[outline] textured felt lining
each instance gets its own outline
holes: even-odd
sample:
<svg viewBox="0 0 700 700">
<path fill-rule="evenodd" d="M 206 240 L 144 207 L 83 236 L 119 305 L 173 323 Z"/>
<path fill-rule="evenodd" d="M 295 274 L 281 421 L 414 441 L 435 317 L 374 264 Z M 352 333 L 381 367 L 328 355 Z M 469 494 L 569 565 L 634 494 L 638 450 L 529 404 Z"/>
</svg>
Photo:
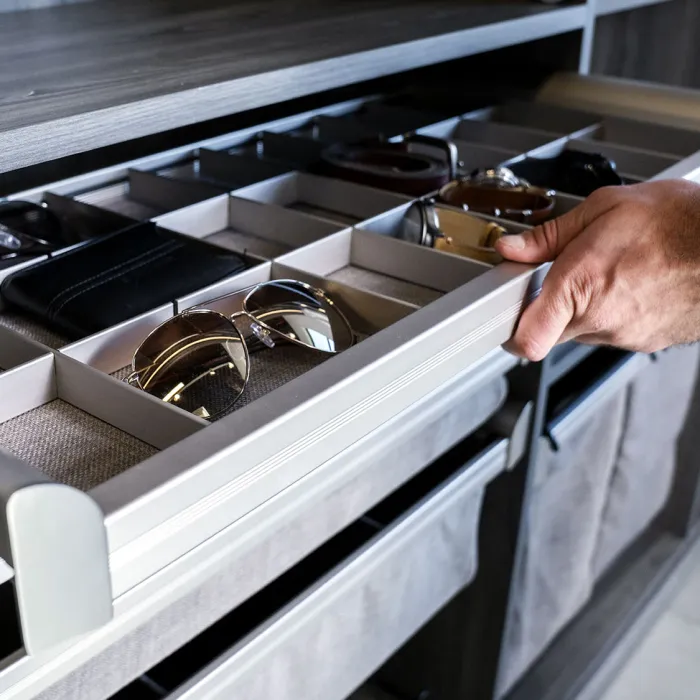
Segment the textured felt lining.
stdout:
<svg viewBox="0 0 700 700">
<path fill-rule="evenodd" d="M 43 326 L 28 316 L 18 312 L 5 310 L 0 313 L 0 325 L 10 329 L 30 339 L 40 343 L 52 349 L 57 349 L 66 345 L 68 341 L 64 338 Z"/>
<path fill-rule="evenodd" d="M 353 266 L 348 266 L 338 270 L 327 276 L 329 279 L 368 291 L 377 293 L 416 305 L 423 306 L 428 304 L 441 297 L 442 293 L 436 290 L 365 269 Z"/>
<path fill-rule="evenodd" d="M 272 259 L 280 256 L 292 250 L 292 246 L 287 245 L 279 242 L 244 233 L 231 229 L 226 229 L 209 236 L 205 239 L 207 242 L 232 251 L 242 254 L 248 254 L 257 257 L 267 259 Z"/>
<path fill-rule="evenodd" d="M 44 472 L 54 480 L 86 491 L 106 481 L 156 453 L 157 449 L 61 400 L 55 400 L 0 424 L 0 447 Z"/>
</svg>

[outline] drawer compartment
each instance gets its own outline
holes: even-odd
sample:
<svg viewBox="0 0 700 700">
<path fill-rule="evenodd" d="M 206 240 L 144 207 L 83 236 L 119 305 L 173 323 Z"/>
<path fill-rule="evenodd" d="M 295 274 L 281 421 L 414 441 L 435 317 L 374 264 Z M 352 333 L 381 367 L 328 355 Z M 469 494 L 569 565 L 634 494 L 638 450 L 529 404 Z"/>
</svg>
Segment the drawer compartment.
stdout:
<svg viewBox="0 0 700 700">
<path fill-rule="evenodd" d="M 0 323 L 0 373 L 29 361 L 39 358 L 46 353 L 46 348 L 8 329 Z"/>
<path fill-rule="evenodd" d="M 329 292 L 342 307 L 359 339 L 367 338 L 412 313 L 416 308 L 397 300 L 388 299 L 339 283 L 335 283 L 281 263 L 266 263 L 174 301 L 176 310 L 180 312 L 195 307 L 211 309 L 227 315 L 240 311 L 243 299 L 253 285 L 277 279 L 297 279 Z M 132 357 L 140 342 L 158 325 L 172 316 L 174 308 L 165 306 L 95 335 L 62 348 L 62 353 L 120 379 L 126 378 L 130 372 Z M 233 408 L 241 408 L 298 376 L 329 360 L 331 356 L 291 344 L 278 343 L 273 349 L 250 352 L 251 369 L 248 388 Z M 238 323 L 243 333 L 247 333 L 246 321 Z"/>
<path fill-rule="evenodd" d="M 210 183 L 199 181 L 185 181 L 162 176 L 152 172 L 130 169 L 127 176 L 124 180 L 80 193 L 74 195 L 77 201 L 93 205 L 102 209 L 138 220 L 148 220 L 160 215 L 221 194 L 221 188 Z"/>
<path fill-rule="evenodd" d="M 292 170 L 291 166 L 282 162 L 278 162 L 261 158 L 254 155 L 243 155 L 203 148 L 199 152 L 199 176 L 203 179 L 227 186 L 231 189 L 242 187 L 284 174 Z"/>
<path fill-rule="evenodd" d="M 361 223 L 356 228 L 361 230 L 400 240 L 401 236 L 405 229 L 411 204 L 406 204 Z M 474 214 L 478 218 L 496 222 L 511 233 L 518 233 L 528 229 L 528 226 L 488 216 Z M 480 261 L 470 259 L 469 261 L 476 271 L 480 265 L 482 272 L 493 266 Z M 455 209 L 446 205 L 439 205 L 438 209 Z M 409 219 L 410 225 L 415 226 L 414 219 Z"/>
<path fill-rule="evenodd" d="M 171 691 L 170 698 L 243 697 L 250 699 L 317 698 L 321 700 L 343 700 L 387 658 L 473 577 L 477 567 L 477 533 L 484 488 L 504 467 L 505 444 L 501 442 L 482 452 L 459 468 L 453 456 L 439 461 L 322 548 L 191 643 L 148 673 L 150 680 Z M 231 647 L 206 664 L 223 644 Z"/>
<path fill-rule="evenodd" d="M 299 172 L 295 172 L 237 190 L 234 194 L 238 197 L 278 206 L 312 215 L 316 217 L 336 223 L 341 227 L 351 226 L 405 203 L 408 199 L 400 195 L 354 184 Z"/>
<path fill-rule="evenodd" d="M 551 133 L 537 128 L 508 124 L 504 124 L 484 119 L 470 119 L 467 114 L 467 118 L 444 122 L 440 127 L 430 126 L 420 132 L 470 144 L 478 144 L 513 153 L 524 153 L 559 140 L 564 134 Z"/>
<path fill-rule="evenodd" d="M 279 206 L 269 205 L 232 196 L 223 195 L 157 218 L 157 222 L 164 227 L 208 242 L 221 247 L 262 260 L 271 260 L 299 247 L 304 246 L 342 229 L 344 226 L 331 221 L 320 220 L 295 211 L 290 211 Z"/>
<path fill-rule="evenodd" d="M 615 163 L 618 173 L 628 185 L 654 178 L 677 164 L 680 160 L 670 156 L 626 147 L 583 140 L 570 140 L 564 144 L 543 147 L 529 153 L 527 158 L 514 161 L 507 165 L 515 174 L 528 180 L 537 186 L 556 189 L 556 182 L 548 182 L 538 160 L 556 157 L 564 150 L 572 150 L 600 155 Z M 568 192 L 575 195 L 586 193 Z"/>
<path fill-rule="evenodd" d="M 623 433 L 618 455 L 612 474 L 594 558 L 594 570 L 596 578 L 600 577 L 615 560 L 651 522 L 664 506 L 668 498 L 675 474 L 677 441 L 685 422 L 692 395 L 696 388 L 698 357 L 698 347 L 672 348 L 657 355 L 657 360 L 649 365 L 629 386 L 627 390 Z"/>
<path fill-rule="evenodd" d="M 603 144 L 614 144 L 625 147 L 639 149 L 672 155 L 678 158 L 684 158 L 692 155 L 700 150 L 700 133 L 696 132 L 627 119 L 611 117 L 606 117 L 601 119 L 599 126 L 589 131 L 583 138 L 592 140 L 596 145 Z"/>
<path fill-rule="evenodd" d="M 0 449 L 32 465 L 55 481 L 86 491 L 192 434 L 202 426 L 165 404 L 65 357 L 45 355 L 0 375 Z"/>
<path fill-rule="evenodd" d="M 499 105 L 473 111 L 465 116 L 471 119 L 483 121 L 522 128 L 526 128 L 549 132 L 553 136 L 560 137 L 588 130 L 599 122 L 599 118 L 594 114 L 549 104 L 543 104 L 518 100 L 507 100 Z"/>
<path fill-rule="evenodd" d="M 466 259 L 396 240 L 390 237 L 372 235 L 364 231 L 349 229 L 323 241 L 280 259 L 280 263 L 307 273 L 323 276 L 330 280 L 417 306 L 424 306 L 482 274 L 489 266 Z"/>
<path fill-rule="evenodd" d="M 618 361 L 596 381 L 581 393 L 575 390 L 572 399 L 553 388 L 550 397 L 552 417 L 545 437 L 541 438 L 530 483 L 519 556 L 513 580 L 509 616 L 503 651 L 499 692 L 504 694 L 542 653 L 558 633 L 586 603 L 592 591 L 595 579 L 594 562 L 597 543 L 610 483 L 622 435 L 627 383 L 649 362 L 645 356 L 632 356 Z M 586 362 L 593 366 L 595 356 Z"/>
</svg>

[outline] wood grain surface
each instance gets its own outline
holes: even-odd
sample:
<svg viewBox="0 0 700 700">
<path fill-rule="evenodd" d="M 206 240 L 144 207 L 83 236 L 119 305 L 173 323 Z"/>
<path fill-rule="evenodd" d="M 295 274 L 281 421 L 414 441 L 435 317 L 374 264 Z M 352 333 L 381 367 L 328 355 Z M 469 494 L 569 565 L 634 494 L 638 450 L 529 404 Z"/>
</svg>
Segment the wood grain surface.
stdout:
<svg viewBox="0 0 700 700">
<path fill-rule="evenodd" d="M 303 0 L 246 0 L 234 3 L 223 0 L 105 0 L 3 15 L 0 28 L 0 172 L 276 102 L 433 63 L 580 28 L 585 21 L 585 7 L 577 2 L 555 7 L 524 0 Z"/>
<path fill-rule="evenodd" d="M 696 88 L 700 87 L 700 53 L 697 48 L 700 37 L 700 2 L 696 0 L 670 0 L 672 1 L 600 18 L 596 24 L 592 69 L 594 73 Z"/>
</svg>

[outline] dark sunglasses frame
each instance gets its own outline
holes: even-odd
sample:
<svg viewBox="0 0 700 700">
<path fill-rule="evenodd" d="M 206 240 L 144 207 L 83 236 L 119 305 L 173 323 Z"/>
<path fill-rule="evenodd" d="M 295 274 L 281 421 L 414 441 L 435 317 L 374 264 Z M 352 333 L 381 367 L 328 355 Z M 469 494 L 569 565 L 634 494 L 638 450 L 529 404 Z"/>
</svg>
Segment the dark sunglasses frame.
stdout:
<svg viewBox="0 0 700 700">
<path fill-rule="evenodd" d="M 58 216 L 45 204 L 21 200 L 5 200 L 0 202 L 0 261 L 27 256 L 40 255 L 51 252 L 70 244 L 63 237 L 63 226 Z M 32 234 L 20 229 L 17 222 L 25 218 L 25 227 L 32 230 Z"/>
</svg>

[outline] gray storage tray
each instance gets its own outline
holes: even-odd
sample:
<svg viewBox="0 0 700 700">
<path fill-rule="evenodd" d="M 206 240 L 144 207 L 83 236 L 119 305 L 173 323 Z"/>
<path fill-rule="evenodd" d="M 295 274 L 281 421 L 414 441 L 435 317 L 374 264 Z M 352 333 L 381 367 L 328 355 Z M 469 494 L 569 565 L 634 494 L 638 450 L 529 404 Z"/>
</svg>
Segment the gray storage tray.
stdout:
<svg viewBox="0 0 700 700">
<path fill-rule="evenodd" d="M 348 357 L 348 378 L 340 370 L 343 364 L 333 361 L 308 373 L 306 382 L 295 381 L 274 400 L 257 401 L 237 420 L 212 428 L 206 440 L 190 441 L 166 455 L 158 455 L 93 492 L 107 512 L 113 580 L 118 616 L 116 622 L 77 644 L 63 667 L 74 669 L 77 676 L 64 676 L 64 691 L 85 698 L 105 679 L 117 682 L 109 667 L 119 676 L 145 669 L 144 657 L 156 655 L 166 646 L 182 644 L 196 626 L 209 624 L 229 606 L 231 589 L 243 600 L 295 559 L 305 547 L 317 545 L 361 503 L 381 495 L 383 488 L 395 487 L 429 455 L 449 441 L 449 420 L 444 416 L 436 434 L 440 437 L 423 448 L 411 438 L 422 435 L 417 412 L 429 411 L 442 382 L 507 337 L 530 286 L 538 286 L 531 272 L 506 264 L 493 271 L 485 267 L 457 283 L 456 262 L 440 299 L 412 315 L 417 306 L 376 295 L 378 313 L 384 320 L 369 333 L 402 318 L 397 330 L 369 340 Z M 148 214 L 183 205 L 184 201 L 158 199 L 169 179 L 138 170 L 161 172 L 197 155 L 193 147 L 128 164 L 122 167 L 56 184 L 55 191 L 90 198 L 90 192 L 130 178 L 129 195 L 135 194 L 134 182 L 141 182 Z M 293 518 L 281 519 L 280 502 L 294 510 L 312 484 L 328 495 L 332 478 L 361 467 L 374 476 L 345 484 L 327 500 L 335 509 L 324 511 L 294 549 L 296 540 L 285 541 L 287 549 L 275 552 L 279 561 L 259 560 L 270 550 L 245 550 L 244 545 L 274 532 L 294 534 Z M 153 432 L 150 442 L 159 448 L 168 447 L 167 433 L 172 423 L 178 436 L 199 431 L 205 425 L 140 396 L 134 415 L 111 417 L 139 440 Z M 113 354 L 108 350 L 108 334 L 65 349 L 67 354 L 104 372 L 117 371 L 128 362 L 126 345 Z M 250 141 L 257 130 L 280 131 L 298 128 L 309 121 L 306 114 L 288 121 L 210 140 L 200 145 L 222 151 Z M 196 563 L 211 555 L 223 556 L 223 543 L 249 558 L 230 562 L 229 579 L 216 581 Z M 173 604 L 150 615 L 147 645 L 126 613 L 149 597 Z M 169 214 L 194 236 L 216 235 L 230 223 L 205 233 L 196 225 L 213 198 Z M 290 257 L 333 238 L 333 230 L 314 229 L 306 240 L 299 239 Z M 1 683 L 17 683 L 37 665 L 31 657 L 3 671 Z M 308 279 L 340 270 L 299 270 L 286 260 L 272 265 L 275 271 Z M 276 208 L 300 221 L 322 223 L 318 218 L 272 204 L 246 203 L 272 213 Z M 104 420 L 111 409 L 101 406 L 89 389 L 81 393 L 92 415 Z M 237 471 L 241 465 L 269 472 L 275 479 L 258 480 Z M 171 588 L 184 577 L 199 576 L 200 586 L 196 589 L 189 578 L 181 596 Z M 415 408 L 413 430 L 404 434 L 400 417 Z M 211 297 L 209 291 L 178 302 L 181 309 Z M 132 390 L 107 377 L 103 377 L 110 392 Z M 417 266 L 409 276 L 424 283 L 430 272 Z M 287 418 L 302 406 L 305 412 L 305 425 Z M 532 135 L 532 123 L 514 127 L 512 133 Z M 274 434 L 259 420 L 261 412 L 274 424 Z M 356 294 L 350 299 L 354 313 L 362 309 Z M 125 332 L 131 339 L 146 326 L 140 325 Z M 344 393 L 326 399 L 341 381 Z M 255 436 L 255 454 L 250 452 L 247 436 Z M 242 583 L 239 571 L 256 572 Z M 458 429 L 473 429 L 474 424 L 464 420 Z M 145 420 L 153 410 L 160 415 L 157 421 Z M 371 450 L 377 461 L 367 463 L 367 450 Z M 324 392 L 324 402 L 315 402 L 316 392 Z M 567 122 L 568 135 L 580 137 Z M 330 290 L 343 286 L 327 280 Z M 393 456 L 401 456 L 403 461 L 393 465 Z M 393 359 L 391 366 L 380 358 L 389 356 Z"/>
</svg>

